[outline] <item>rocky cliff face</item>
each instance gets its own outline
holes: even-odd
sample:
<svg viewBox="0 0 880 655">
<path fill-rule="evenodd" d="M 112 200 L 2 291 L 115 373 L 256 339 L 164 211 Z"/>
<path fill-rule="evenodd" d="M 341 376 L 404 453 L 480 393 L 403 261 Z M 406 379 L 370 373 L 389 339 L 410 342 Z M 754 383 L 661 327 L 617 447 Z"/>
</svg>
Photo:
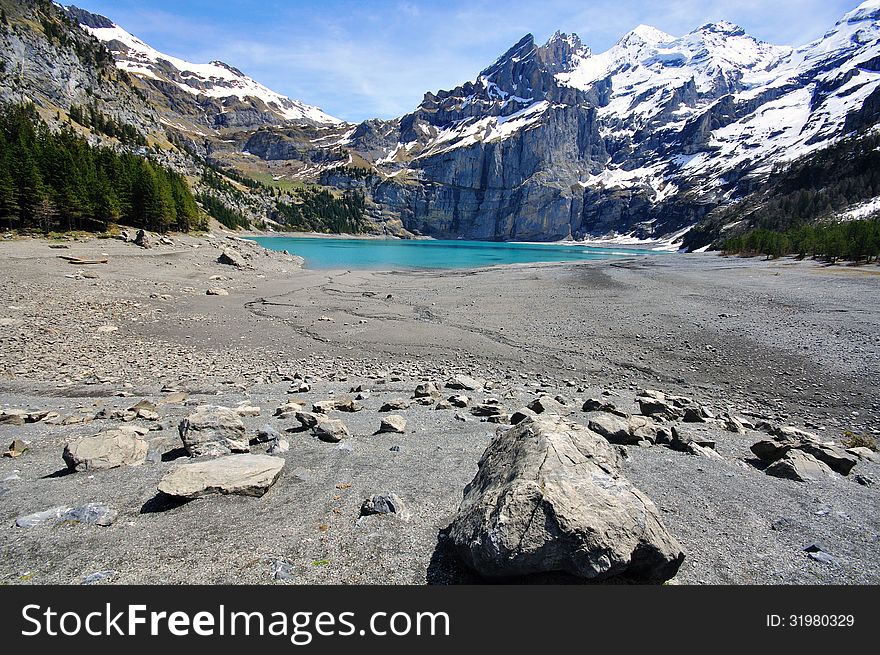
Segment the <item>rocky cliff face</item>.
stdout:
<svg viewBox="0 0 880 655">
<path fill-rule="evenodd" d="M 593 54 L 576 36 L 557 33 L 541 47 L 528 34 L 474 80 L 449 91 L 427 94 L 416 111 L 396 121 L 362 124 L 344 144 L 370 162 L 378 174 L 370 191 L 385 215 L 397 216 L 411 230 L 440 237 L 547 240 L 618 235 L 674 240 L 711 211 L 748 193 L 774 167 L 832 144 L 853 130 L 871 128 L 878 120 L 880 2 L 869 0 L 837 23 L 822 39 L 797 49 L 761 43 L 731 23 L 708 24 L 680 38 L 640 25 L 605 53 Z M 345 176 L 338 171 L 325 174 L 323 180 L 345 186 Z"/>
<path fill-rule="evenodd" d="M 8 20 L 0 26 L 0 102 L 13 103 L 33 102 L 45 119 L 51 123 L 66 122 L 71 106 L 85 107 L 93 106 L 104 116 L 121 124 L 134 126 L 141 135 L 164 139 L 164 130 L 158 129 L 159 115 L 142 97 L 128 75 L 116 69 L 109 52 L 70 22 L 48 2 L 37 0 L 3 0 L 0 4 Z"/>
</svg>

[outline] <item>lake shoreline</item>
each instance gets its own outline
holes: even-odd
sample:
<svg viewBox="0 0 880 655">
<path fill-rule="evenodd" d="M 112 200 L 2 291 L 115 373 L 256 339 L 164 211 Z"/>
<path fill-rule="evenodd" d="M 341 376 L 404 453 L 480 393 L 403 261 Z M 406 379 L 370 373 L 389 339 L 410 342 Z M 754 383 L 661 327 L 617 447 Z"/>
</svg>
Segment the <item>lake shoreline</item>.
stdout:
<svg viewBox="0 0 880 655">
<path fill-rule="evenodd" d="M 681 254 L 589 262 L 511 265 L 469 270 L 419 271 L 330 270 L 302 268 L 300 259 L 265 250 L 236 235 L 219 237 L 171 235 L 172 244 L 145 249 L 113 239 L 0 241 L 2 349 L 0 372 L 1 409 L 55 412 L 69 423 L 0 424 L 3 447 L 17 438 L 30 442 L 24 456 L 0 459 L 1 582 L 75 584 L 94 572 L 113 570 L 113 583 L 272 584 L 274 561 L 289 563 L 296 584 L 415 584 L 476 581 L 443 558 L 441 537 L 498 426 L 470 411 L 494 397 L 508 415 L 543 394 L 564 399 L 574 422 L 594 418 L 580 407 L 585 398 L 603 398 L 630 416 L 639 414 L 636 393 L 645 388 L 689 396 L 717 417 L 727 413 L 806 429 L 838 443 L 845 430 L 877 435 L 880 313 L 876 305 L 880 268 Z M 855 483 L 852 475 L 806 484 L 771 477 L 754 465 L 750 445 L 768 436 L 753 428 L 738 435 L 713 421 L 678 426 L 715 442 L 718 461 L 656 446 L 629 446 L 626 476 L 654 502 L 687 555 L 676 581 L 682 584 L 864 584 L 880 582 L 877 490 Z M 158 481 L 182 462 L 178 424 L 201 404 L 250 409 L 242 419 L 249 436 L 268 424 L 290 441 L 283 475 L 264 497 L 220 496 L 167 507 L 156 502 Z M 68 441 L 121 426 L 142 426 L 153 458 L 139 467 L 69 474 L 60 455 Z M 357 394 L 367 389 L 360 413 L 333 412 L 352 433 L 336 445 L 290 430 L 294 419 L 274 417 L 276 409 L 295 399 L 306 404 Z M 62 505 L 71 507 L 104 502 L 120 514 L 113 525 L 15 526 L 16 518 Z M 363 500 L 389 490 L 399 495 L 413 516 L 406 522 L 389 517 L 360 518 Z M 434 380 L 447 395 L 468 395 L 468 408 L 443 410 L 412 400 L 416 385 Z M 381 405 L 404 398 L 405 434 L 377 434 Z M 442 387 L 456 373 L 487 380 L 489 388 L 463 392 Z M 840 561 L 839 566 L 820 565 L 800 550 L 817 540 Z M 123 418 L 140 400 L 155 403 L 157 418 Z M 861 461 L 853 471 L 880 480 L 880 465 Z M 218 262 L 224 248 L 243 260 L 243 267 Z M 71 264 L 58 255 L 89 261 L 106 258 L 108 264 Z"/>
</svg>

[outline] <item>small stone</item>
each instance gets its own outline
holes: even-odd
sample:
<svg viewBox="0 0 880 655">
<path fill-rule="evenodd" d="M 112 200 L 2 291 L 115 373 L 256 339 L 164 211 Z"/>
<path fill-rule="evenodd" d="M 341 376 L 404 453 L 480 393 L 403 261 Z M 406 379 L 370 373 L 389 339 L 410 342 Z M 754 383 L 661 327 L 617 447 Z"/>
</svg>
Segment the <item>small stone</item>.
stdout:
<svg viewBox="0 0 880 655">
<path fill-rule="evenodd" d="M 281 559 L 274 559 L 270 561 L 271 571 L 271 577 L 277 581 L 289 581 L 295 579 L 294 569 L 293 565 Z"/>
<path fill-rule="evenodd" d="M 384 403 L 378 410 L 381 413 L 405 410 L 410 407 L 410 403 L 407 399 L 397 398 Z"/>
<path fill-rule="evenodd" d="M 361 509 L 361 516 L 368 516 L 380 514 L 387 515 L 393 515 L 404 520 L 408 520 L 411 516 L 402 500 L 393 491 L 375 495 L 363 502 Z"/>
<path fill-rule="evenodd" d="M 206 295 L 211 296 L 227 296 L 230 294 L 227 290 L 220 288 L 211 288 L 206 291 Z"/>
<path fill-rule="evenodd" d="M 690 408 L 686 408 L 684 412 L 683 421 L 687 423 L 705 423 L 706 419 L 698 409 Z"/>
<path fill-rule="evenodd" d="M 555 399 L 548 396 L 541 396 L 528 404 L 527 408 L 538 414 L 548 413 L 562 416 L 568 413 L 567 408 Z"/>
<path fill-rule="evenodd" d="M 281 438 L 281 434 L 270 425 L 266 424 L 258 430 L 256 436 L 250 439 L 250 445 L 255 445 L 263 443 L 268 443 Z"/>
<path fill-rule="evenodd" d="M 46 522 L 57 524 L 69 522 L 92 524 L 104 527 L 113 525 L 119 513 L 105 505 L 93 503 L 74 508 L 61 506 L 17 518 L 16 523 L 17 527 L 31 528 Z"/>
<path fill-rule="evenodd" d="M 279 437 L 272 441 L 269 447 L 266 452 L 270 455 L 277 455 L 285 453 L 289 451 L 290 445 L 288 441 L 284 439 Z"/>
<path fill-rule="evenodd" d="M 440 391 L 437 385 L 432 382 L 418 384 L 413 393 L 413 398 L 428 398 L 440 396 Z"/>
<path fill-rule="evenodd" d="M 510 417 L 510 422 L 512 425 L 516 425 L 528 418 L 534 418 L 538 415 L 532 410 L 526 407 L 523 407 L 513 413 Z"/>
<path fill-rule="evenodd" d="M 356 403 L 352 397 L 342 397 L 313 403 L 313 412 L 323 414 L 327 414 L 332 411 L 353 412 L 361 411 L 363 407 Z"/>
<path fill-rule="evenodd" d="M 769 475 L 801 482 L 815 481 L 825 478 L 833 477 L 834 473 L 828 466 L 811 455 L 799 450 L 789 450 L 783 457 L 768 467 L 765 472 Z"/>
<path fill-rule="evenodd" d="M 340 420 L 332 419 L 320 418 L 317 423 L 312 429 L 312 434 L 322 441 L 330 443 L 338 443 L 344 438 L 350 436 L 350 432 L 344 422 Z"/>
<path fill-rule="evenodd" d="M 83 578 L 80 585 L 93 585 L 111 581 L 118 576 L 118 571 L 112 570 L 106 570 L 90 574 Z"/>
<path fill-rule="evenodd" d="M 382 418 L 380 426 L 378 430 L 375 434 L 388 433 L 397 433 L 401 434 L 405 433 L 407 423 L 404 417 L 397 415 L 391 415 Z"/>
<path fill-rule="evenodd" d="M 24 454 L 28 449 L 28 445 L 20 439 L 15 439 L 10 445 L 7 451 L 3 453 L 3 457 L 13 458 L 17 458 Z"/>
<path fill-rule="evenodd" d="M 471 391 L 476 391 L 482 389 L 485 385 L 485 381 L 476 379 L 465 375 L 455 375 L 452 379 L 446 382 L 445 387 L 452 389 L 457 389 Z"/>
<path fill-rule="evenodd" d="M 239 416 L 244 417 L 256 417 L 260 416 L 261 412 L 261 408 L 259 407 L 246 405 L 242 405 L 237 407 L 235 411 Z"/>
</svg>

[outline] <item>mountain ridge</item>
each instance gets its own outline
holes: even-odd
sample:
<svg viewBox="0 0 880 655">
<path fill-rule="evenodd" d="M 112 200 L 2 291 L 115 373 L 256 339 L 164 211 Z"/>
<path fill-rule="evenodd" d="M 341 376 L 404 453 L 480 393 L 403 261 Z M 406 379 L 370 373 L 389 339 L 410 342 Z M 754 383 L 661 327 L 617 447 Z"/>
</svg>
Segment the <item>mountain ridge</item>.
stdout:
<svg viewBox="0 0 880 655">
<path fill-rule="evenodd" d="M 338 192 L 364 193 L 366 215 L 375 233 L 497 240 L 610 239 L 673 241 L 693 249 L 708 246 L 694 227 L 735 207 L 764 184 L 775 170 L 822 151 L 845 138 L 875 130 L 880 118 L 880 0 L 869 0 L 847 13 L 820 38 L 797 48 L 764 43 L 731 22 L 707 23 L 678 38 L 646 25 L 637 26 L 604 52 L 594 53 L 576 34 L 557 31 L 541 46 L 527 33 L 473 79 L 448 90 L 427 91 L 414 111 L 398 118 L 346 124 L 300 102 L 281 97 L 226 63 L 193 64 L 160 53 L 108 19 L 70 6 L 64 14 L 111 51 L 118 76 L 70 69 L 74 87 L 60 78 L 43 85 L 56 53 L 41 53 L 43 65 L 25 73 L 31 92 L 47 97 L 46 114 L 82 101 L 82 90 L 100 86 L 102 102 L 120 123 L 132 122 L 162 152 L 175 144 L 215 165 L 275 185 L 319 184 Z M 144 102 L 120 99 L 130 91 Z"/>
</svg>

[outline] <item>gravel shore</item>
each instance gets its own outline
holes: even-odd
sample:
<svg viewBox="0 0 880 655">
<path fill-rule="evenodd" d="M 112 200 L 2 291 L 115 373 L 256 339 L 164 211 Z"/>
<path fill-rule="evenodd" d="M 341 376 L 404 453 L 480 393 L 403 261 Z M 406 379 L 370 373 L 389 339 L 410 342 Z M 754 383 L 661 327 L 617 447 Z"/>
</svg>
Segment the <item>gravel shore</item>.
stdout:
<svg viewBox="0 0 880 655">
<path fill-rule="evenodd" d="M 0 447 L 21 439 L 29 447 L 22 456 L 0 458 L 0 583 L 77 584 L 86 579 L 119 583 L 224 583 L 409 584 L 475 582 L 444 546 L 444 535 L 481 455 L 499 426 L 473 415 L 469 409 L 494 397 L 509 414 L 541 395 L 559 396 L 576 422 L 589 418 L 580 408 L 586 398 L 605 398 L 627 414 L 639 414 L 635 395 L 644 388 L 691 397 L 711 413 L 798 427 L 839 443 L 845 432 L 880 436 L 880 268 L 724 258 L 711 254 L 671 255 L 571 264 L 535 264 L 440 272 L 319 271 L 303 269 L 301 259 L 224 236 L 175 236 L 146 250 L 115 239 L 82 241 L 0 240 L 0 411 L 54 412 L 58 417 L 17 425 L 0 421 Z M 687 427 L 713 440 L 720 460 L 657 447 L 628 446 L 627 477 L 653 500 L 687 556 L 675 581 L 681 584 L 875 584 L 880 582 L 880 505 L 877 498 L 880 464 L 861 460 L 851 474 L 805 483 L 767 476 L 748 448 L 767 435 L 756 429 L 734 434 L 713 420 Z M 241 417 L 250 436 L 267 423 L 290 441 L 284 472 L 263 497 L 215 496 L 174 504 L 156 493 L 160 479 L 184 459 L 177 424 L 199 404 L 260 408 Z M 66 442 L 121 425 L 142 426 L 151 452 L 142 466 L 70 473 L 61 456 Z M 326 443 L 303 433 L 286 433 L 295 421 L 272 417 L 277 408 L 293 400 L 311 403 L 361 393 L 362 412 L 332 412 L 352 433 L 339 443 Z M 119 513 L 111 526 L 65 520 L 18 528 L 15 519 L 51 508 L 103 503 Z M 437 381 L 443 395 L 467 394 L 469 408 L 436 409 L 410 399 L 418 383 Z M 367 497 L 393 491 L 406 505 L 409 517 L 359 514 Z M 378 433 L 383 403 L 406 398 L 405 433 Z M 479 390 L 441 389 L 457 373 L 489 381 Z M 154 403 L 156 416 L 125 413 L 142 399 Z M 833 561 L 817 561 L 802 549 L 817 542 Z M 242 267 L 217 262 L 224 248 L 238 254 Z M 59 256 L 108 262 L 82 265 Z"/>
</svg>

